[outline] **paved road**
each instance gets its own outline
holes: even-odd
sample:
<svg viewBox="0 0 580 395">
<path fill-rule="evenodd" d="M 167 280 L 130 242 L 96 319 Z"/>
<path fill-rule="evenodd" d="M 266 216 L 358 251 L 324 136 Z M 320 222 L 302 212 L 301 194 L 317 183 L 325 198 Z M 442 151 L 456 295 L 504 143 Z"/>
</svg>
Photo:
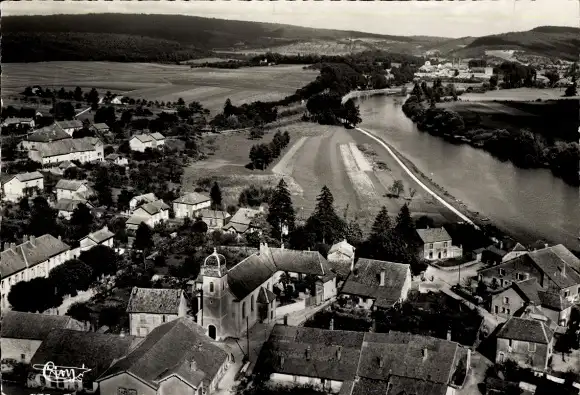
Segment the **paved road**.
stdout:
<svg viewBox="0 0 580 395">
<path fill-rule="evenodd" d="M 374 140 L 387 150 L 387 151 L 397 162 L 402 169 L 423 189 L 437 200 L 444 206 L 464 221 L 472 225 L 477 228 L 477 226 L 466 216 L 450 204 L 448 203 L 436 193 L 416 177 L 413 173 L 394 153 L 388 145 L 378 138 L 371 133 L 363 129 L 356 127 L 355 129 L 361 132 Z"/>
<path fill-rule="evenodd" d="M 450 286 L 458 284 L 461 278 L 462 283 L 469 278 L 477 276 L 477 271 L 484 266 L 482 263 L 470 264 L 468 263 L 456 268 L 446 270 L 431 266 L 428 267 L 425 273 L 425 278 L 429 279 L 434 278 L 433 282 L 443 283 Z"/>
<path fill-rule="evenodd" d="M 493 366 L 493 363 L 479 353 L 477 352 L 472 352 L 471 357 L 471 370 L 462 389 L 456 391 L 456 395 L 477 395 L 481 394 L 478 387 L 478 384 L 484 382 L 485 378 L 485 373 L 489 366 Z"/>
</svg>

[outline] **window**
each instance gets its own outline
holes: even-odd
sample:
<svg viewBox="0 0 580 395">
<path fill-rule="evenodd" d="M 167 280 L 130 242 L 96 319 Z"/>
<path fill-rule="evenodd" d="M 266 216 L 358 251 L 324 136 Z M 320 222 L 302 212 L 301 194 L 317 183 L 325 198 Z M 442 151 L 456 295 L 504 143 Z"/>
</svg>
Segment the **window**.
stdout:
<svg viewBox="0 0 580 395">
<path fill-rule="evenodd" d="M 506 281 L 508 280 L 504 281 L 504 284 L 506 287 L 510 285 L 511 283 L 511 281 Z"/>
<path fill-rule="evenodd" d="M 528 351 L 531 352 L 535 352 L 536 350 L 536 344 L 534 343 L 528 343 Z"/>
<path fill-rule="evenodd" d="M 449 243 L 445 242 L 444 241 L 443 246 L 445 249 L 448 245 L 447 244 Z"/>
<path fill-rule="evenodd" d="M 502 307 L 502 314 L 505 314 L 506 312 L 506 308 L 504 307 Z"/>
<path fill-rule="evenodd" d="M 510 309 L 508 309 L 510 308 L 506 309 L 506 314 L 509 315 L 510 315 Z"/>
<path fill-rule="evenodd" d="M 253 313 L 255 306 L 255 299 L 253 294 L 251 297 L 251 310 Z"/>
<path fill-rule="evenodd" d="M 569 291 L 568 290 L 564 292 L 564 297 L 566 297 L 566 299 L 569 295 Z"/>
<path fill-rule="evenodd" d="M 210 282 L 209 287 L 209 292 L 214 292 L 214 283 L 212 282 Z"/>
<path fill-rule="evenodd" d="M 523 281 L 527 279 L 528 276 L 527 273 L 517 273 L 517 278 L 519 281 Z"/>
<path fill-rule="evenodd" d="M 25 360 L 25 354 L 21 354 L 21 360 Z"/>
<path fill-rule="evenodd" d="M 504 297 L 503 300 L 504 304 L 509 304 L 509 297 Z"/>
<path fill-rule="evenodd" d="M 509 347 L 512 347 L 513 343 L 512 339 L 509 339 L 509 345 L 508 343 Z"/>
<path fill-rule="evenodd" d="M 128 395 L 128 390 L 122 387 L 118 387 L 117 391 L 117 395 Z"/>
<path fill-rule="evenodd" d="M 429 249 L 433 249 L 433 243 L 430 243 L 429 245 Z"/>
<path fill-rule="evenodd" d="M 495 305 L 497 306 L 494 306 L 495 314 L 498 314 L 499 312 L 499 306 Z"/>
<path fill-rule="evenodd" d="M 162 317 L 162 322 L 165 323 L 166 321 L 166 317 L 164 314 Z"/>
<path fill-rule="evenodd" d="M 245 319 L 246 317 L 246 302 L 243 302 L 242 305 L 242 318 Z"/>
</svg>

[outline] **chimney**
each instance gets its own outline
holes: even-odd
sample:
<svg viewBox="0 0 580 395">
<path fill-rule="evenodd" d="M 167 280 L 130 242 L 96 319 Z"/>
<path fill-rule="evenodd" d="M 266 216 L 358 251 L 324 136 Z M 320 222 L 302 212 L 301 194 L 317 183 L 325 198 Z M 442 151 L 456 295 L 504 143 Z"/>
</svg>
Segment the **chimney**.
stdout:
<svg viewBox="0 0 580 395">
<path fill-rule="evenodd" d="M 336 352 L 337 361 L 338 360 L 342 359 L 341 358 L 342 346 L 339 346 Z"/>
<path fill-rule="evenodd" d="M 308 362 L 310 359 L 310 346 L 308 346 L 305 351 L 305 358 Z"/>
<path fill-rule="evenodd" d="M 289 325 L 288 324 L 288 314 L 287 314 L 283 316 L 285 317 L 284 318 L 283 321 L 285 326 Z"/>
<path fill-rule="evenodd" d="M 34 236 L 30 236 L 30 239 L 29 240 L 33 247 L 36 247 L 36 237 Z"/>
<path fill-rule="evenodd" d="M 13 242 L 10 243 L 10 248 L 12 249 L 16 247 L 16 244 Z"/>
<path fill-rule="evenodd" d="M 548 243 L 545 243 L 544 246 L 546 248 L 550 247 L 549 246 Z"/>
<path fill-rule="evenodd" d="M 58 237 L 59 242 L 60 241 L 62 241 L 62 238 L 60 234 Z"/>
<path fill-rule="evenodd" d="M 425 361 L 427 359 L 428 355 L 428 351 L 426 347 L 422 349 L 422 353 L 423 361 Z"/>
<path fill-rule="evenodd" d="M 196 361 L 192 359 L 190 362 L 190 371 L 192 372 L 196 372 L 198 370 L 197 367 Z"/>
<path fill-rule="evenodd" d="M 334 330 L 334 318 L 330 318 L 329 329 L 330 330 Z"/>
<path fill-rule="evenodd" d="M 29 239 L 28 235 L 25 234 L 23 237 L 22 243 L 26 243 Z"/>
<path fill-rule="evenodd" d="M 383 269 L 380 273 L 380 286 L 385 286 L 385 272 Z"/>
<path fill-rule="evenodd" d="M 452 336 L 452 332 L 450 328 L 447 332 L 447 340 L 450 341 L 451 341 Z"/>
<path fill-rule="evenodd" d="M 563 265 L 561 271 L 561 273 L 562 277 L 566 277 L 566 265 L 567 265 L 565 261 L 563 261 Z"/>
</svg>

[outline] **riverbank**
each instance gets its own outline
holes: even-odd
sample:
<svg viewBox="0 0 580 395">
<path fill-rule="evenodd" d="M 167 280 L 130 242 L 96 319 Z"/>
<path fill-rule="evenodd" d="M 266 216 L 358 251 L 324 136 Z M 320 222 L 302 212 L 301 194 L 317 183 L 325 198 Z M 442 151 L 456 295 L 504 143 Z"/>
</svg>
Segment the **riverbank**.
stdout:
<svg viewBox="0 0 580 395">
<path fill-rule="evenodd" d="M 368 97 L 378 95 L 384 95 L 401 93 L 402 86 L 401 88 L 386 88 L 380 89 L 364 90 L 360 90 L 352 91 L 348 93 L 342 97 L 342 103 L 344 103 L 350 99 L 355 99 L 363 97 Z"/>
</svg>

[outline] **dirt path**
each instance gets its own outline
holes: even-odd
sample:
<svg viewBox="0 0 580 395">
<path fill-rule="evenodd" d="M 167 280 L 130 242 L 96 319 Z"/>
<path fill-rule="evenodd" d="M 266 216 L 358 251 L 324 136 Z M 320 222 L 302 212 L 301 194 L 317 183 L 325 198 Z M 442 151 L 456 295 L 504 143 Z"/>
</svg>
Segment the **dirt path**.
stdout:
<svg viewBox="0 0 580 395">
<path fill-rule="evenodd" d="M 286 153 L 276 165 L 272 168 L 272 172 L 279 175 L 292 176 L 293 171 L 298 152 L 306 141 L 308 137 L 301 137 L 301 138 L 294 143 L 294 144 Z"/>
</svg>

